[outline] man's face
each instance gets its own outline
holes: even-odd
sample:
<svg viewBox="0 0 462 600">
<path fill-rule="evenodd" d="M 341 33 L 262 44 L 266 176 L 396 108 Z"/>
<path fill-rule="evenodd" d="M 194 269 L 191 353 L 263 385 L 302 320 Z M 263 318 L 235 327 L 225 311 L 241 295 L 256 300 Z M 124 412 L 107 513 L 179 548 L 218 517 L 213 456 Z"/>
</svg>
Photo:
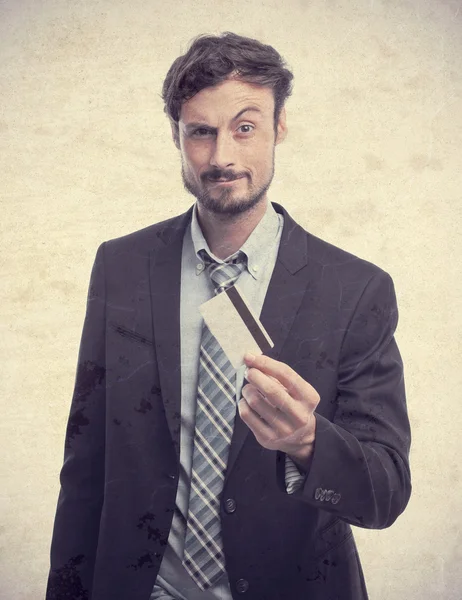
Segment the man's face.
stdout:
<svg viewBox="0 0 462 600">
<path fill-rule="evenodd" d="M 181 152 L 183 181 L 185 188 L 197 198 L 200 206 L 216 214 L 233 215 L 245 212 L 265 198 L 274 174 L 274 163 L 275 145 L 284 139 L 286 133 L 285 110 L 281 111 L 276 134 L 274 126 L 274 99 L 272 89 L 233 79 L 229 79 L 216 86 L 203 89 L 182 105 L 179 123 L 179 138 L 175 141 Z"/>
</svg>

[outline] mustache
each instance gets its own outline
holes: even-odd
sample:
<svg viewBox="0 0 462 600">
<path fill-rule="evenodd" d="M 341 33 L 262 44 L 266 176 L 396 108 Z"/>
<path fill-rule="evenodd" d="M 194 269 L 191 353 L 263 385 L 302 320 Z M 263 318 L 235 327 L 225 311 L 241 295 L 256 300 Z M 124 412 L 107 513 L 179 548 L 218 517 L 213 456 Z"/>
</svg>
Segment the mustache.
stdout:
<svg viewBox="0 0 462 600">
<path fill-rule="evenodd" d="M 222 180 L 231 181 L 238 178 L 243 177 L 248 175 L 243 172 L 235 172 L 231 170 L 223 169 L 214 169 L 203 173 L 201 176 L 201 180 L 204 182 L 207 180 Z"/>
</svg>

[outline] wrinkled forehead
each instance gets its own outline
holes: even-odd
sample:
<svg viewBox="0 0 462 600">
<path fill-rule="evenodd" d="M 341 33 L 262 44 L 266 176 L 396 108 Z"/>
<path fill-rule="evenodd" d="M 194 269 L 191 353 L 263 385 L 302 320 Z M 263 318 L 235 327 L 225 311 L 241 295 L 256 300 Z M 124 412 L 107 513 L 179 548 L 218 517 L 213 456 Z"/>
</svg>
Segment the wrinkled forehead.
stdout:
<svg viewBox="0 0 462 600">
<path fill-rule="evenodd" d="M 180 122 L 187 124 L 191 122 L 209 123 L 211 125 L 227 122 L 234 120 L 243 114 L 251 113 L 252 118 L 265 119 L 272 119 L 274 112 L 274 97 L 273 90 L 269 87 L 247 82 L 233 78 L 224 81 L 217 85 L 205 88 L 183 103 L 180 112 Z"/>
</svg>

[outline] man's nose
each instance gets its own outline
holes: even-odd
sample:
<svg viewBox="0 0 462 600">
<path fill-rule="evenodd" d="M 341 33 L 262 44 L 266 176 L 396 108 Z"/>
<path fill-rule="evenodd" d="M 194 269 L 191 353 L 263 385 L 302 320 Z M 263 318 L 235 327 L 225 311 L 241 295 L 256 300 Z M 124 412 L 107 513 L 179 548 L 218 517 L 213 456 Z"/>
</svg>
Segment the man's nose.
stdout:
<svg viewBox="0 0 462 600">
<path fill-rule="evenodd" d="M 225 132 L 221 132 L 216 135 L 212 153 L 210 160 L 210 164 L 220 169 L 224 169 L 234 165 L 235 161 L 235 143 L 232 137 Z"/>
</svg>

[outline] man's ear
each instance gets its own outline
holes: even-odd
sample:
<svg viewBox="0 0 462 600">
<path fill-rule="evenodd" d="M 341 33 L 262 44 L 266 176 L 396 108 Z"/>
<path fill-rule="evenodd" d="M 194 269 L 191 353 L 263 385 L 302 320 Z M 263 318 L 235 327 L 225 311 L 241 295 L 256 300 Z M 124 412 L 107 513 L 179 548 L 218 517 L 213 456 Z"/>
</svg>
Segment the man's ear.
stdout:
<svg viewBox="0 0 462 600">
<path fill-rule="evenodd" d="M 177 122 L 171 121 L 170 124 L 171 124 L 172 138 L 174 143 L 176 147 L 180 150 L 179 130 L 179 126 Z"/>
<path fill-rule="evenodd" d="M 287 124 L 286 119 L 286 112 L 285 107 L 282 107 L 279 117 L 277 126 L 277 130 L 276 139 L 275 143 L 278 144 L 285 140 L 288 132 Z"/>
</svg>

